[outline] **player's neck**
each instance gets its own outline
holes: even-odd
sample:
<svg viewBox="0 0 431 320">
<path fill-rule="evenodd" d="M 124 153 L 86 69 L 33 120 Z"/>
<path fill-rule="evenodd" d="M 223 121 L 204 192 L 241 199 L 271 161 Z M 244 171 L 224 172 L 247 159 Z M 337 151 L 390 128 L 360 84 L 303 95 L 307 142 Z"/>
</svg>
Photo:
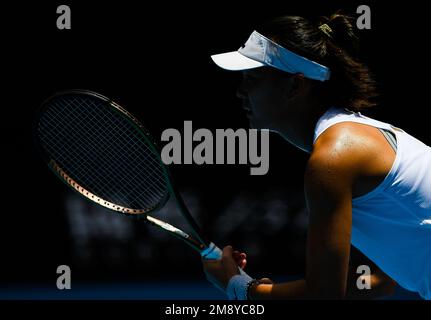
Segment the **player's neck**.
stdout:
<svg viewBox="0 0 431 320">
<path fill-rule="evenodd" d="M 285 123 L 286 125 L 279 129 L 278 131 L 283 138 L 288 141 L 295 146 L 304 151 L 311 154 L 313 147 L 314 133 L 317 122 L 324 112 L 321 108 L 309 108 L 309 112 L 299 112 L 289 116 Z"/>
</svg>

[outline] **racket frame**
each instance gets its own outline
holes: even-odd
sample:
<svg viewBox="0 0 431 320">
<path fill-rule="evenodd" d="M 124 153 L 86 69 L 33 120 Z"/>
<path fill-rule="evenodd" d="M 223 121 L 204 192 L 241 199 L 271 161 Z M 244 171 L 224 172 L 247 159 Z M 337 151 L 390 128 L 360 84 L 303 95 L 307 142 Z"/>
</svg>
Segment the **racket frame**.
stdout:
<svg viewBox="0 0 431 320">
<path fill-rule="evenodd" d="M 162 229 L 185 242 L 200 253 L 211 245 L 211 244 L 203 234 L 200 227 L 192 216 L 178 190 L 172 182 L 172 176 L 168 168 L 163 162 L 160 156 L 160 150 L 156 142 L 144 126 L 140 123 L 138 119 L 118 104 L 110 99 L 100 94 L 88 90 L 76 89 L 71 90 L 66 90 L 55 93 L 45 100 L 37 110 L 33 127 L 35 144 L 38 151 L 52 172 L 65 184 L 89 200 L 118 213 L 137 217 L 139 220 L 143 220 Z M 152 152 L 157 155 L 159 161 L 160 161 L 167 187 L 167 191 L 162 200 L 158 202 L 156 206 L 146 210 L 140 209 L 134 209 L 121 206 L 99 197 L 84 188 L 75 181 L 52 159 L 48 155 L 39 141 L 38 126 L 41 116 L 48 106 L 51 100 L 59 96 L 74 95 L 80 95 L 89 96 L 100 99 L 109 105 L 116 112 L 127 119 L 137 130 L 140 134 L 142 138 L 146 140 L 146 145 L 151 148 Z M 176 202 L 181 213 L 191 228 L 193 233 L 194 237 L 171 225 L 165 222 L 150 216 L 149 213 L 160 210 L 166 203 L 171 195 Z"/>
</svg>

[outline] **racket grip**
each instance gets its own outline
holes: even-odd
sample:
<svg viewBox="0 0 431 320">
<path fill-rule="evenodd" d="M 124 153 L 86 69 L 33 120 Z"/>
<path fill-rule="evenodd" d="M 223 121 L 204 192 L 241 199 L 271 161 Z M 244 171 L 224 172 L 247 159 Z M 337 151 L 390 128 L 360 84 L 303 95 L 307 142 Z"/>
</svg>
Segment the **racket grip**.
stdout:
<svg viewBox="0 0 431 320">
<path fill-rule="evenodd" d="M 204 259 L 209 260 L 217 260 L 222 258 L 222 250 L 213 243 L 211 242 L 209 246 L 201 251 L 201 255 Z M 239 271 L 241 275 L 248 275 L 241 269 L 243 268 L 238 267 Z"/>
</svg>

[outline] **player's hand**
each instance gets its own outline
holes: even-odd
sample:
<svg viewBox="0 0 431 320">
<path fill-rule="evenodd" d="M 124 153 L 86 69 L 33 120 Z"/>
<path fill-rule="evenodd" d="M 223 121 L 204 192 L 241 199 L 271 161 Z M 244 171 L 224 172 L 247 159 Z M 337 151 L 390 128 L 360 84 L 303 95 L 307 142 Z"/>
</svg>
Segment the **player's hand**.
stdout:
<svg viewBox="0 0 431 320">
<path fill-rule="evenodd" d="M 235 260 L 237 264 L 240 268 L 244 270 L 246 266 L 247 262 L 246 257 L 247 257 L 245 253 L 240 252 L 236 250 L 234 250 L 233 253 L 233 257 Z"/>
<path fill-rule="evenodd" d="M 245 267 L 246 262 L 244 253 L 235 252 L 231 246 L 227 246 L 223 248 L 222 258 L 218 260 L 209 260 L 203 259 L 202 261 L 204 270 L 208 280 L 221 289 L 225 290 L 230 279 L 230 278 L 239 273 L 238 266 L 244 265 Z"/>
</svg>

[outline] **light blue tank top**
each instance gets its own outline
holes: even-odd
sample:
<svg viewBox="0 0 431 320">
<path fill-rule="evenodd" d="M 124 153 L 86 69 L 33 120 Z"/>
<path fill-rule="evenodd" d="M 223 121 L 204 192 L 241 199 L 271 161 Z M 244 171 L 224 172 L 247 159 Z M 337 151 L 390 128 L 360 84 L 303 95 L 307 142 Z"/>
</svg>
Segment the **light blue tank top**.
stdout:
<svg viewBox="0 0 431 320">
<path fill-rule="evenodd" d="M 404 131 L 389 124 L 350 111 L 346 109 L 331 108 L 320 118 L 315 128 L 314 141 L 316 141 L 320 134 L 333 125 L 342 122 L 355 122 L 391 131 L 395 135 L 397 142 L 396 157 L 391 169 L 382 183 L 369 193 L 352 200 L 352 234 L 351 243 L 370 259 L 401 286 L 409 290 L 417 292 L 425 299 L 431 299 L 431 148 Z"/>
</svg>

